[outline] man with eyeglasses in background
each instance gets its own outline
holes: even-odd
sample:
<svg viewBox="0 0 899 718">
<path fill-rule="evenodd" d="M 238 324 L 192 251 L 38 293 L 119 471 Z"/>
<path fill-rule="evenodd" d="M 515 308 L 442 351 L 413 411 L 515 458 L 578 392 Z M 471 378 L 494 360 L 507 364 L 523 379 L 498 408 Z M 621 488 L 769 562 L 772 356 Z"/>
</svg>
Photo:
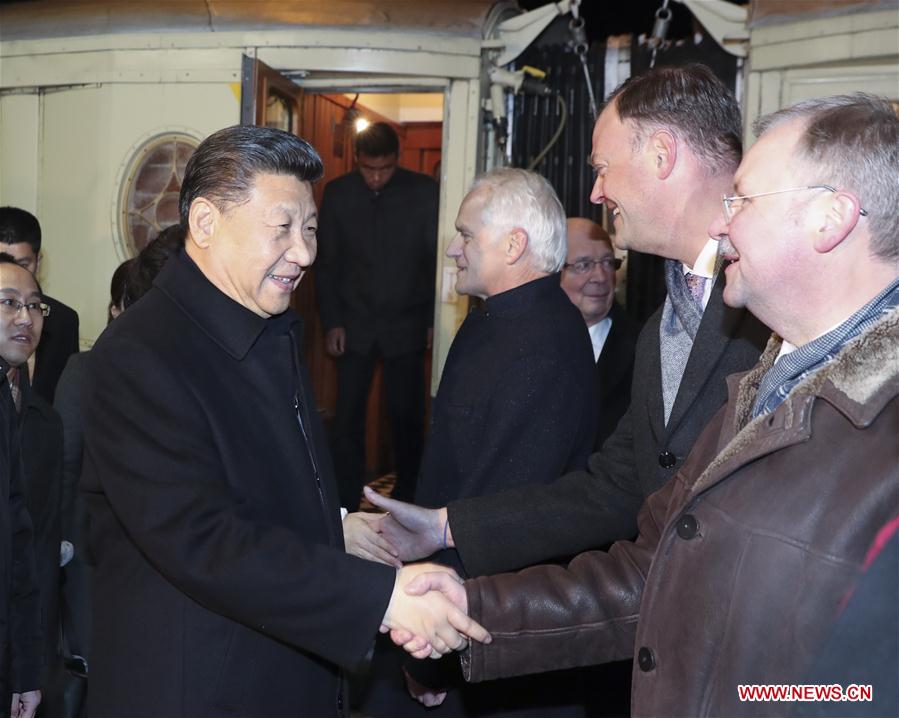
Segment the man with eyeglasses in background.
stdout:
<svg viewBox="0 0 899 718">
<path fill-rule="evenodd" d="M 28 361 L 28 370 L 32 388 L 50 403 L 54 402 L 56 386 L 69 357 L 79 351 L 79 318 L 76 311 L 58 300 L 43 294 L 43 300 L 52 310 L 44 321 L 42 340 L 38 349 Z M 42 231 L 38 219 L 28 211 L 17 207 L 0 207 L 0 252 L 5 252 L 14 258 L 15 262 L 37 277 L 43 257 L 42 250 Z"/>
<path fill-rule="evenodd" d="M 617 277 L 616 273 L 623 261 L 615 256 L 611 238 L 599 224 L 586 218 L 568 218 L 567 223 L 567 256 L 561 275 L 561 287 L 580 311 L 588 327 L 597 369 L 597 431 L 594 446 L 597 450 L 612 432 L 629 405 L 636 342 L 640 327 L 615 300 Z"/>
<path fill-rule="evenodd" d="M 27 371 L 21 371 L 39 344 L 44 319 L 49 310 L 34 276 L 7 253 L 0 253 L 0 418 L 3 424 L 0 440 L 0 477 L 3 493 L 0 514 L 0 646 L 0 699 L 13 717 L 31 718 L 41 700 L 40 688 L 47 681 L 42 669 L 55 645 L 55 625 L 46 625 L 47 617 L 55 614 L 58 595 L 62 429 L 60 420 L 51 407 L 30 390 Z M 45 432 L 46 452 L 32 450 Z M 35 547 L 37 547 L 41 590 L 39 594 L 35 565 Z M 36 531 L 32 535 L 32 516 Z"/>
</svg>

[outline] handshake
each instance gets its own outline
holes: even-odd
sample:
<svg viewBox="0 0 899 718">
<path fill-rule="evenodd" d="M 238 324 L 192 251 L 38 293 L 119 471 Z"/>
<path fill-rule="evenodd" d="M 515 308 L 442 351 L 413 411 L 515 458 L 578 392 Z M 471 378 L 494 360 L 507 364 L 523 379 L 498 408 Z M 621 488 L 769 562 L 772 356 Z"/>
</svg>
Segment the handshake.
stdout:
<svg viewBox="0 0 899 718">
<path fill-rule="evenodd" d="M 393 592 L 380 629 L 383 634 L 389 632 L 394 643 L 402 647 L 415 658 L 438 658 L 448 653 L 465 649 L 470 639 L 489 644 L 491 640 L 489 633 L 467 615 L 468 603 L 462 579 L 450 568 L 436 564 L 425 563 L 405 566 L 398 570 Z"/>
<path fill-rule="evenodd" d="M 367 488 L 365 493 L 370 502 L 390 512 L 385 514 L 359 513 L 349 514 L 344 521 L 344 535 L 347 551 L 359 557 L 391 565 L 399 569 L 389 605 L 382 621 L 381 633 L 389 632 L 392 641 L 416 658 L 437 658 L 452 651 L 466 648 L 470 639 L 489 644 L 490 634 L 469 617 L 467 596 L 462 580 L 451 568 L 433 563 L 403 565 L 403 562 L 425 557 L 444 547 L 442 536 L 446 535 L 443 513 L 384 498 Z"/>
</svg>

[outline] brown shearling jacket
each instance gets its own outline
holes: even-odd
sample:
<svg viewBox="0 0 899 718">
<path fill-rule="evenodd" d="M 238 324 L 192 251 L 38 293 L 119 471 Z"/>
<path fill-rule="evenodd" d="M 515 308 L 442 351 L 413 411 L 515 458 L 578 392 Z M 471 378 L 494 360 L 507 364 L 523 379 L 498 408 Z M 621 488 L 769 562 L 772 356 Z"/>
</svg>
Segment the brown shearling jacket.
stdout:
<svg viewBox="0 0 899 718">
<path fill-rule="evenodd" d="M 492 632 L 491 645 L 474 644 L 462 657 L 466 677 L 473 681 L 586 665 L 635 656 L 632 706 L 633 716 L 702 716 L 785 715 L 792 703 L 739 702 L 738 684 L 798 684 L 860 572 L 866 551 L 879 529 L 899 507 L 899 310 L 894 310 L 847 345 L 832 362 L 797 386 L 774 412 L 751 421 L 751 410 L 761 378 L 777 356 L 781 341 L 774 336 L 754 370 L 728 378 L 729 401 L 708 425 L 678 475 L 645 502 L 640 512 L 637 540 L 616 542 L 608 552 L 583 553 L 566 566 L 537 566 L 519 573 L 474 579 L 466 584 L 470 614 Z"/>
</svg>

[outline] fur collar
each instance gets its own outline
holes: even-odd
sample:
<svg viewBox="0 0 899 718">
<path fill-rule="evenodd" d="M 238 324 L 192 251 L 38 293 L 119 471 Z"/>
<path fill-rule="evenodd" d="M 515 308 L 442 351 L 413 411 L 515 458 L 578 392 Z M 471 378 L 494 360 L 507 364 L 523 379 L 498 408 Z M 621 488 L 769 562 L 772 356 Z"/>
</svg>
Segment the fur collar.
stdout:
<svg viewBox="0 0 899 718">
<path fill-rule="evenodd" d="M 736 461 L 741 463 L 751 456 L 757 456 L 810 435 L 810 411 L 816 399 L 826 400 L 860 429 L 871 424 L 889 400 L 899 394 L 899 307 L 846 344 L 836 358 L 796 386 L 781 405 L 772 413 L 749 421 L 760 382 L 778 355 L 783 340 L 776 335 L 772 336 L 757 365 L 738 379 L 732 408 L 728 410 L 725 420 L 725 432 L 729 426 L 734 435 L 699 478 L 694 487 L 694 492 L 712 484 L 722 468 Z M 771 437 L 761 438 L 773 429 L 781 434 L 779 441 L 772 442 Z"/>
</svg>

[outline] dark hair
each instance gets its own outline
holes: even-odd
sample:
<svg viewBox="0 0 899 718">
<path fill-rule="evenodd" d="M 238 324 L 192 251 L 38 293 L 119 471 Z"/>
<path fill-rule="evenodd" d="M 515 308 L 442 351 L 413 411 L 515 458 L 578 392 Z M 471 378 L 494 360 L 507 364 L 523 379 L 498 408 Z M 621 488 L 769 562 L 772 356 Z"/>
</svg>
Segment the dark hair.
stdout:
<svg viewBox="0 0 899 718">
<path fill-rule="evenodd" d="M 265 127 L 238 125 L 219 130 L 205 139 L 193 154 L 187 164 L 179 198 L 180 221 L 184 228 L 188 228 L 188 217 L 191 203 L 200 196 L 205 197 L 221 210 L 232 204 L 239 204 L 246 201 L 257 175 L 264 173 L 292 175 L 302 182 L 314 182 L 321 178 L 323 171 L 322 161 L 313 147 L 303 139 L 281 130 Z"/>
<path fill-rule="evenodd" d="M 371 125 L 356 135 L 355 144 L 356 155 L 365 155 L 369 157 L 381 157 L 399 154 L 399 141 L 397 133 L 392 126 L 384 122 L 378 122 Z"/>
<path fill-rule="evenodd" d="M 112 276 L 110 286 L 110 301 L 108 310 L 107 323 L 110 323 L 113 319 L 112 311 L 113 307 L 122 307 L 124 302 L 124 297 L 127 291 L 128 277 L 130 272 L 130 268 L 136 260 L 136 258 L 131 258 L 123 262 L 117 267 Z"/>
<path fill-rule="evenodd" d="M 27 272 L 29 271 L 22 267 L 14 257 L 8 253 L 4 252 L 0 252 L 0 264 L 12 264 Z M 36 285 L 37 290 L 43 300 L 43 292 L 40 283 L 35 275 L 31 275 Z"/>
<path fill-rule="evenodd" d="M 0 208 L 0 242 L 8 244 L 16 244 L 24 242 L 29 244 L 36 256 L 40 251 L 41 245 L 41 229 L 37 218 L 29 212 L 17 207 L 5 206 Z"/>
<path fill-rule="evenodd" d="M 856 194 L 860 204 L 867 212 L 873 253 L 883 260 L 894 261 L 899 258 L 899 175 L 899 118 L 889 100 L 861 92 L 849 95 L 843 95 L 807 100 L 757 119 L 753 127 L 758 136 L 784 122 L 801 119 L 805 125 L 795 155 L 807 167 L 809 184 L 827 183 Z"/>
<path fill-rule="evenodd" d="M 156 238 L 147 244 L 141 252 L 134 258 L 133 263 L 130 267 L 126 285 L 126 290 L 123 296 L 122 306 L 125 310 L 150 290 L 156 277 L 169 258 L 184 246 L 185 233 L 180 225 L 173 225 L 160 231 Z"/>
<path fill-rule="evenodd" d="M 735 171 L 742 154 L 742 123 L 740 110 L 734 95 L 708 67 L 695 63 L 679 67 L 659 67 L 628 79 L 609 96 L 608 103 L 615 101 L 618 114 L 622 120 L 632 119 L 646 132 L 661 127 L 669 128 L 688 145 L 711 174 Z M 645 134 L 637 140 L 642 144 Z"/>
</svg>

